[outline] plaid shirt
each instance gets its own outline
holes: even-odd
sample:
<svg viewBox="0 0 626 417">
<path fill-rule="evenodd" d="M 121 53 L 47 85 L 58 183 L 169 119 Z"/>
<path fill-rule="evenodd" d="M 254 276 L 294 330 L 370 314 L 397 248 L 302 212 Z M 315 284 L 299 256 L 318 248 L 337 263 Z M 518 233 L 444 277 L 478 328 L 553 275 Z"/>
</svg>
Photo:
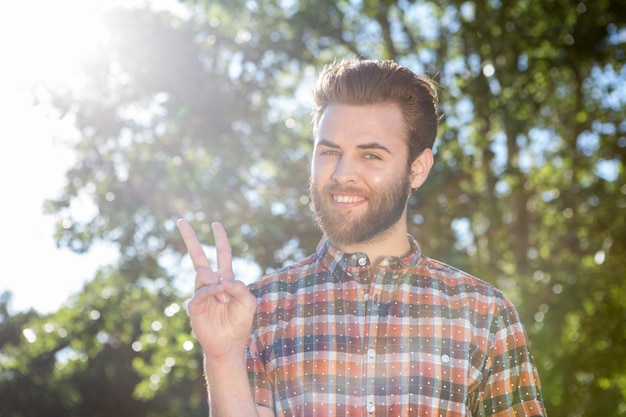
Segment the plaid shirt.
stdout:
<svg viewBox="0 0 626 417">
<path fill-rule="evenodd" d="M 545 416 L 538 376 L 523 327 L 514 306 L 497 289 L 478 279 L 451 267 L 423 256 L 415 240 L 409 236 L 413 249 L 407 257 L 388 257 L 374 269 L 365 254 L 344 254 L 322 239 L 316 253 L 292 266 L 270 275 L 251 285 L 251 290 L 258 298 L 258 310 L 246 353 L 251 387 L 257 404 L 273 409 L 277 416 L 429 416 Z"/>
</svg>

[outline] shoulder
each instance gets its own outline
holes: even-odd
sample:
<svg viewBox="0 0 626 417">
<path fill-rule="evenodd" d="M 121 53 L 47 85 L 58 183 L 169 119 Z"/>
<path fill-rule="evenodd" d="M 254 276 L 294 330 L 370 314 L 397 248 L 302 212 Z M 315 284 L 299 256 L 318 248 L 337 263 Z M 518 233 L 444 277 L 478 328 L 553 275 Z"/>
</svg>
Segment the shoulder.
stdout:
<svg viewBox="0 0 626 417">
<path fill-rule="evenodd" d="M 263 333 L 275 328 L 277 323 L 288 321 L 293 315 L 301 300 L 302 294 L 314 286 L 316 277 L 321 269 L 317 256 L 314 254 L 282 268 L 265 275 L 257 281 L 249 285 L 250 292 L 257 298 L 257 308 L 254 328 Z"/>
<path fill-rule="evenodd" d="M 482 303 L 494 304 L 503 307 L 513 306 L 511 302 L 502 291 L 492 284 L 467 272 L 435 259 L 423 256 L 416 266 L 416 273 L 421 285 L 425 285 L 434 287 L 439 290 L 452 297 L 470 298 Z"/>
<path fill-rule="evenodd" d="M 514 334 L 521 344 L 526 343 L 525 331 L 518 310 L 511 300 L 499 289 L 493 285 L 466 272 L 437 260 L 424 258 L 417 278 L 418 292 L 427 293 L 434 304 L 446 306 L 452 310 L 459 312 L 461 317 L 465 317 L 470 321 L 476 340 L 481 340 L 492 345 L 497 338 L 504 339 Z"/>
<path fill-rule="evenodd" d="M 314 274 L 318 268 L 318 258 L 317 254 L 313 254 L 290 265 L 286 266 L 267 274 L 249 285 L 251 292 L 258 296 L 269 291 L 275 291 L 281 288 L 288 291 L 288 287 L 297 286 L 302 277 Z"/>
</svg>

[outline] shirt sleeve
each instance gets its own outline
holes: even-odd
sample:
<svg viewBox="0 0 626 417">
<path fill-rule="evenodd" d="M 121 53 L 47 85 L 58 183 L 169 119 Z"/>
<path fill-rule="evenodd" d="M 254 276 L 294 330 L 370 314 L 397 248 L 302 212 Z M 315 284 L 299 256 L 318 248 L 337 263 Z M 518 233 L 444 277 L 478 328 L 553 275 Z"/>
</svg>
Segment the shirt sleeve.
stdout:
<svg viewBox="0 0 626 417">
<path fill-rule="evenodd" d="M 504 303 L 496 314 L 492 323 L 490 331 L 491 341 L 488 352 L 483 373 L 483 381 L 476 400 L 472 407 L 475 416 L 520 416 L 533 417 L 546 416 L 537 369 L 529 345 L 528 339 L 515 307 L 505 298 Z"/>
<path fill-rule="evenodd" d="M 266 369 L 266 362 L 265 358 L 268 354 L 268 350 L 259 346 L 254 334 L 250 337 L 246 351 L 246 358 L 249 383 L 256 405 L 274 409 L 274 402 L 272 385 Z"/>
</svg>

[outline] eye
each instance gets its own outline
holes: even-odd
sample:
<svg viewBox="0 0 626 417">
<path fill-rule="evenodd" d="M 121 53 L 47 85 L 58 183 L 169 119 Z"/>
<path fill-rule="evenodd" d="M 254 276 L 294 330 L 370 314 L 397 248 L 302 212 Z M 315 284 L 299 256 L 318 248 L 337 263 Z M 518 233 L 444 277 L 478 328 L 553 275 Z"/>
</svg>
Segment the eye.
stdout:
<svg viewBox="0 0 626 417">
<path fill-rule="evenodd" d="M 379 155 L 372 153 L 363 154 L 365 159 L 374 160 L 382 160 L 382 159 Z"/>
</svg>

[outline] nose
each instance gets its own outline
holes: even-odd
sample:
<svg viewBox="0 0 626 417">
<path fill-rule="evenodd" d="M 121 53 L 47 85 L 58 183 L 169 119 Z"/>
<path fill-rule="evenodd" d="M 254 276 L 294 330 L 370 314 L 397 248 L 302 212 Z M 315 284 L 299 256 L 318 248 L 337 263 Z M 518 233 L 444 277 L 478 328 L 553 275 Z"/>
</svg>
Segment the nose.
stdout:
<svg viewBox="0 0 626 417">
<path fill-rule="evenodd" d="M 356 164 L 352 161 L 345 155 L 343 155 L 338 159 L 333 171 L 332 180 L 339 184 L 344 184 L 353 183 L 357 181 L 358 177 L 358 170 Z"/>
</svg>

